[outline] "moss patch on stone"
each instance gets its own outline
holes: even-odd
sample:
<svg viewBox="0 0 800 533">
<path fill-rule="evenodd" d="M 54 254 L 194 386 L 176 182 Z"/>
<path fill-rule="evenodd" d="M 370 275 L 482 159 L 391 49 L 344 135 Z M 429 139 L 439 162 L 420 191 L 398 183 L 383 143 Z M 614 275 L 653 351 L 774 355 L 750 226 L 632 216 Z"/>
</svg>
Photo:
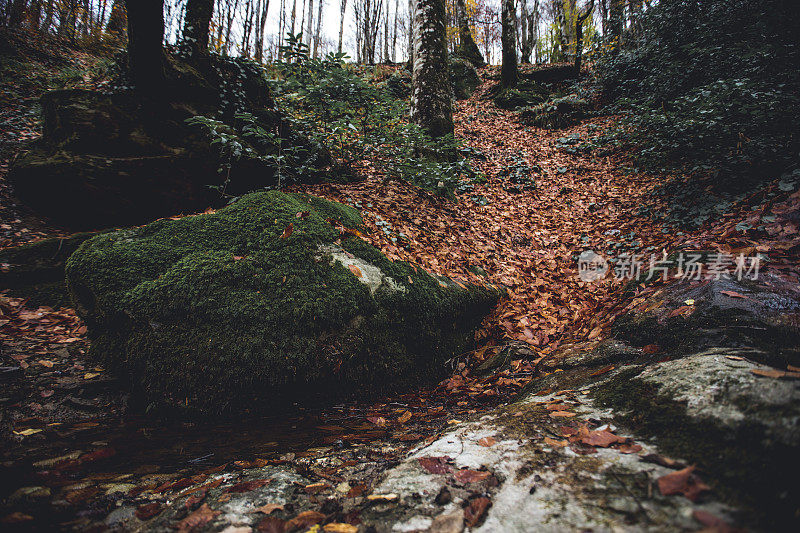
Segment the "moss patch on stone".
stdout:
<svg viewBox="0 0 800 533">
<path fill-rule="evenodd" d="M 79 312 L 89 326 L 93 353 L 114 371 L 128 379 L 136 399 L 151 408 L 216 414 L 265 410 L 319 396 L 338 398 L 403 388 L 440 376 L 442 362 L 468 347 L 474 329 L 500 296 L 496 289 L 480 287 L 463 288 L 440 280 L 407 264 L 387 260 L 379 251 L 354 236 L 342 238 L 332 222 L 354 229 L 361 228 L 361 216 L 352 208 L 306 195 L 272 192 L 250 194 L 218 212 L 173 220 L 160 220 L 143 227 L 101 235 L 86 242 L 70 259 L 67 266 L 68 287 Z M 358 276 L 365 275 L 334 260 L 330 250 L 339 249 L 380 269 L 393 282 L 381 284 L 373 294 Z"/>
<path fill-rule="evenodd" d="M 657 386 L 636 378 L 646 366 L 633 366 L 623 370 L 593 392 L 593 397 L 599 406 L 613 408 L 621 422 L 638 434 L 656 439 L 659 448 L 674 456 L 683 458 L 698 466 L 704 481 L 709 482 L 717 493 L 751 512 L 752 522 L 768 529 L 796 520 L 798 493 L 791 465 L 796 461 L 797 449 L 773 441 L 769 448 L 765 448 L 765 428 L 756 421 L 748 420 L 735 430 L 720 427 L 712 421 L 687 415 L 685 404 L 659 393 Z"/>
</svg>

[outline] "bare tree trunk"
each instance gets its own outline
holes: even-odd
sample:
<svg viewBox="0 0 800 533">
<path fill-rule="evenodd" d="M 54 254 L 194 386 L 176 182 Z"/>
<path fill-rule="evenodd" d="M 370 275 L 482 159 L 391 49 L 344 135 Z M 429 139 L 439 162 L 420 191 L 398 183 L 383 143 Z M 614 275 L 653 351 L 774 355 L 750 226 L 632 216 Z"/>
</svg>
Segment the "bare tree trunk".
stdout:
<svg viewBox="0 0 800 533">
<path fill-rule="evenodd" d="M 321 23 L 323 8 L 323 0 L 318 0 L 318 8 L 317 21 L 314 39 L 313 57 L 317 58 L 320 45 L 321 29 Z"/>
<path fill-rule="evenodd" d="M 464 0 L 456 0 L 456 19 L 459 31 L 459 43 L 456 54 L 465 59 L 477 67 L 482 67 L 486 65 L 485 60 L 474 40 L 472 36 Z"/>
<path fill-rule="evenodd" d="M 396 52 L 397 38 L 399 15 L 399 10 L 400 0 L 395 0 L 395 5 L 394 20 L 392 36 L 391 51 L 391 59 L 393 63 L 397 60 Z"/>
<path fill-rule="evenodd" d="M 414 60 L 415 22 L 416 0 L 408 0 L 408 10 L 409 18 L 408 22 L 409 26 L 408 35 L 408 56 L 410 69 L 413 71 Z"/>
<path fill-rule="evenodd" d="M 411 119 L 434 138 L 453 133 L 452 104 L 452 91 L 449 80 L 445 26 L 445 0 L 416 0 L 414 15 L 414 55 L 411 103 Z"/>
<path fill-rule="evenodd" d="M 504 89 L 516 85 L 517 81 L 518 73 L 515 26 L 516 12 L 514 0 L 502 0 L 502 13 L 501 17 L 502 31 L 501 35 L 502 51 L 501 84 Z"/>
<path fill-rule="evenodd" d="M 154 95 L 163 88 L 164 80 L 164 55 L 162 45 L 164 32 L 163 9 L 163 0 L 125 0 L 128 25 L 128 52 L 132 79 L 137 90 L 148 95 Z"/>
<path fill-rule="evenodd" d="M 263 57 L 264 43 L 265 27 L 267 19 L 269 0 L 263 0 L 263 7 L 261 11 L 261 17 L 259 22 L 256 41 L 255 60 L 262 63 Z"/>
<path fill-rule="evenodd" d="M 340 54 L 342 52 L 343 38 L 343 34 L 344 20 L 347 0 L 341 0 L 340 7 L 340 17 L 339 32 L 338 47 L 337 49 Z"/>
<path fill-rule="evenodd" d="M 308 8 L 307 31 L 307 43 L 309 47 L 309 53 L 310 51 L 313 32 L 313 10 L 314 0 L 308 0 Z"/>
</svg>

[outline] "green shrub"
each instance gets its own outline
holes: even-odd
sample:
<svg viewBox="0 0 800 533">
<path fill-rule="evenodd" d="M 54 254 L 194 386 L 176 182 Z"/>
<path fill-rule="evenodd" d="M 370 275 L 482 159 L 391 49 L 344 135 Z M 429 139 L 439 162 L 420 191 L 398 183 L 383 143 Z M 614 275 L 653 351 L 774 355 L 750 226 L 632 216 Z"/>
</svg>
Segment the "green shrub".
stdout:
<svg viewBox="0 0 800 533">
<path fill-rule="evenodd" d="M 773 177 L 796 165 L 800 142 L 796 131 L 800 112 L 800 54 L 796 34 L 800 21 L 800 13 L 795 2 L 784 0 L 673 0 L 661 2 L 645 12 L 638 37 L 629 48 L 603 61 L 599 70 L 599 79 L 606 94 L 616 100 L 616 109 L 625 114 L 619 138 L 639 146 L 644 163 L 702 170 L 716 169 L 726 176 Z"/>
</svg>

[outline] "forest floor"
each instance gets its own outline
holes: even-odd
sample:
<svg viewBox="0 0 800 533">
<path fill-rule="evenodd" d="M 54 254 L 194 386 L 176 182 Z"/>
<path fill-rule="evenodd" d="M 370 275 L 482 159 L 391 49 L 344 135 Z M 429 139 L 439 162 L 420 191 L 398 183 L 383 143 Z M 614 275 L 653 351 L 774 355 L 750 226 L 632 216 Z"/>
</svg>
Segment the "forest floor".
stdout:
<svg viewBox="0 0 800 533">
<path fill-rule="evenodd" d="M 670 198 L 662 193 L 664 177 L 636 171 L 628 153 L 581 149 L 609 127 L 615 117 L 593 117 L 571 128 L 552 131 L 520 125 L 512 112 L 502 111 L 481 96 L 494 81 L 487 80 L 472 98 L 456 105 L 456 135 L 474 150 L 473 164 L 486 174 L 487 181 L 456 201 L 434 196 L 402 181 L 386 180 L 378 168 L 368 169 L 362 182 L 304 187 L 308 192 L 359 207 L 371 232 L 365 237 L 392 258 L 407 260 L 437 273 L 468 280 L 482 270 L 489 282 L 506 285 L 509 296 L 483 324 L 479 349 L 452 361 L 452 375 L 434 388 L 368 403 L 353 403 L 320 410 L 303 409 L 268 420 L 240 421 L 224 425 L 186 424 L 169 425 L 125 415 L 125 398 L 115 380 L 86 358 L 85 328 L 72 309 L 28 309 L 23 299 L 0 296 L 0 372 L 2 416 L 0 420 L 0 495 L 7 503 L 0 516 L 4 524 L 90 528 L 123 503 L 134 503 L 145 517 L 179 490 L 202 480 L 210 472 L 235 471 L 246 466 L 292 462 L 305 465 L 312 458 L 348 449 L 350 460 L 372 465 L 350 489 L 366 494 L 380 472 L 399 461 L 416 444 L 428 440 L 457 420 L 468 419 L 510 400 L 537 372 L 537 362 L 562 344 L 599 339 L 632 299 L 622 280 L 580 281 L 576 256 L 584 250 L 646 250 L 647 254 L 686 248 L 769 254 L 771 269 L 796 276 L 799 239 L 796 219 L 800 196 L 788 193 L 763 205 L 763 191 L 697 229 L 677 228 L 650 214 L 671 210 Z M 35 100 L 44 90 L 54 88 L 50 80 L 20 88 L 4 75 L 0 120 L 0 227 L 3 247 L 64 234 L 16 205 L 3 180 L 13 153 L 39 130 Z M 479 364 L 509 346 L 513 348 L 511 367 L 487 376 L 474 370 Z M 93 72 L 94 58 L 69 50 L 70 59 L 59 67 Z M 768 230 L 756 236 L 736 227 L 743 222 L 755 228 L 765 216 Z M 311 479 L 336 479 L 336 472 L 309 471 Z M 92 84 L 89 74 L 72 80 L 72 85 Z M 636 290 L 637 296 L 654 290 L 651 285 Z"/>
</svg>

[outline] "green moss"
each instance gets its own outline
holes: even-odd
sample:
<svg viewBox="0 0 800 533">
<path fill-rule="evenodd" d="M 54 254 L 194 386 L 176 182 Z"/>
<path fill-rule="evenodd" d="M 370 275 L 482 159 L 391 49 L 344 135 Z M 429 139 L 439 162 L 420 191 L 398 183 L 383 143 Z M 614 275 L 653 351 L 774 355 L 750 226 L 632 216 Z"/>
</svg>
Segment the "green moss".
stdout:
<svg viewBox="0 0 800 533">
<path fill-rule="evenodd" d="M 645 366 L 638 366 L 622 371 L 607 383 L 596 389 L 594 398 L 599 406 L 610 407 L 623 414 L 617 418 L 639 435 L 655 438 L 660 450 L 696 465 L 704 481 L 710 484 L 718 494 L 747 510 L 750 516 L 747 520 L 768 530 L 798 520 L 798 492 L 793 470 L 788 466 L 796 462 L 797 450 L 769 440 L 764 427 L 756 422 L 746 422 L 736 429 L 723 429 L 712 421 L 687 415 L 685 404 L 658 393 L 658 387 L 636 378 Z"/>
<path fill-rule="evenodd" d="M 511 110 L 523 107 L 532 106 L 539 104 L 545 100 L 547 96 L 547 91 L 540 86 L 534 83 L 521 84 L 514 88 L 506 89 L 500 92 L 494 99 L 495 104 L 502 109 Z"/>
<path fill-rule="evenodd" d="M 546 102 L 526 108 L 519 113 L 519 121 L 525 124 L 548 129 L 557 129 L 569 126 L 575 124 L 585 117 L 590 107 L 587 102 L 574 96 L 567 96 L 560 98 L 554 98 Z"/>
<path fill-rule="evenodd" d="M 320 245 L 338 245 L 340 232 L 327 219 L 358 230 L 362 219 L 354 209 L 310 196 L 272 191 L 247 195 L 219 212 L 174 220 L 161 220 L 144 227 L 102 235 L 85 243 L 67 265 L 68 285 L 79 312 L 89 326 L 93 353 L 120 375 L 128 377 L 136 397 L 150 407 L 217 413 L 248 410 L 258 411 L 319 396 L 340 398 L 356 391 L 361 394 L 406 387 L 438 377 L 443 361 L 467 347 L 473 330 L 497 299 L 498 291 L 480 288 L 463 289 L 454 284 L 443 287 L 437 279 L 404 263 L 391 263 L 377 250 L 354 236 L 344 239 L 338 246 L 360 259 L 379 267 L 401 290 L 382 285 L 374 294 L 349 270 L 320 250 Z"/>
</svg>

